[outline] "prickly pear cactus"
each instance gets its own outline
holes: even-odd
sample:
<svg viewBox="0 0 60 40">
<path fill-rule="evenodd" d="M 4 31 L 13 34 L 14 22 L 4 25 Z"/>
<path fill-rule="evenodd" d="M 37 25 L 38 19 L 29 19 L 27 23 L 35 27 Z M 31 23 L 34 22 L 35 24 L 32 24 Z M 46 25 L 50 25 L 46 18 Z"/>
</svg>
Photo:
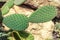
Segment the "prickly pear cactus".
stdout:
<svg viewBox="0 0 60 40">
<path fill-rule="evenodd" d="M 14 2 L 14 0 L 8 0 L 3 6 L 1 9 L 3 15 L 4 15 L 9 12 L 10 8 L 13 6 Z"/>
<path fill-rule="evenodd" d="M 56 30 L 60 30 L 60 23 L 56 23 L 55 26 Z"/>
<path fill-rule="evenodd" d="M 34 39 L 33 35 L 24 31 L 20 31 L 19 33 L 22 39 L 23 40 L 23 39 L 28 40 L 34 40 Z"/>
<path fill-rule="evenodd" d="M 34 12 L 33 12 L 29 18 L 30 22 L 38 23 L 42 22 L 46 22 L 51 20 L 57 15 L 56 12 L 57 14 L 56 7 L 49 5 L 48 6 L 44 6 L 40 8 L 39 8 Z"/>
<path fill-rule="evenodd" d="M 9 7 L 10 8 L 13 6 L 14 2 L 14 0 L 8 0 L 4 5 Z"/>
<path fill-rule="evenodd" d="M 27 0 L 15 0 L 14 3 L 15 5 L 19 5 L 23 3 L 23 2 Z"/>
<path fill-rule="evenodd" d="M 34 39 L 33 35 L 24 31 L 19 31 L 21 32 L 13 32 L 15 39 L 17 40 L 18 37 L 18 40 L 34 40 Z"/>
<path fill-rule="evenodd" d="M 4 15 L 8 13 L 9 12 L 9 8 L 6 6 L 1 9 L 2 13 L 2 15 Z"/>
<path fill-rule="evenodd" d="M 3 22 L 6 26 L 14 30 L 20 31 L 26 29 L 28 26 L 28 18 L 25 16 L 21 14 L 14 14 L 4 17 Z"/>
</svg>

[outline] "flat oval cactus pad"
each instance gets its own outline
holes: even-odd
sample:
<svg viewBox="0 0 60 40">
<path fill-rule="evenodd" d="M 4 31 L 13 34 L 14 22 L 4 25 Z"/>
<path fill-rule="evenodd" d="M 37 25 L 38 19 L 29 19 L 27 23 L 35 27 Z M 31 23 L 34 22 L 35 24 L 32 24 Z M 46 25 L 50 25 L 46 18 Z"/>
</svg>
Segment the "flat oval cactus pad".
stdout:
<svg viewBox="0 0 60 40">
<path fill-rule="evenodd" d="M 48 6 L 44 6 L 39 8 L 34 12 L 33 12 L 29 18 L 29 21 L 35 23 L 41 23 L 46 22 L 51 20 L 57 15 L 57 11 L 55 6 L 47 5 Z"/>
<path fill-rule="evenodd" d="M 11 29 L 20 31 L 26 29 L 28 26 L 28 18 L 25 16 L 21 14 L 14 14 L 4 17 L 3 22 L 5 25 Z"/>
</svg>

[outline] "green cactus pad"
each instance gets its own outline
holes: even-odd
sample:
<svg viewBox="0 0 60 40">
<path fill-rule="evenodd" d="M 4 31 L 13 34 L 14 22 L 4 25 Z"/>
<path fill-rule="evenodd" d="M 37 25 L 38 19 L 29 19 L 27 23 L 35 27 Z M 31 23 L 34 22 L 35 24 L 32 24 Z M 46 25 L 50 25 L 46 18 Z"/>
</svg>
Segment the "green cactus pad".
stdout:
<svg viewBox="0 0 60 40">
<path fill-rule="evenodd" d="M 28 34 L 30 35 L 25 39 L 28 40 L 34 40 L 34 38 L 32 34 Z"/>
<path fill-rule="evenodd" d="M 14 3 L 15 5 L 19 5 L 23 3 L 23 2 L 27 0 L 15 0 Z"/>
<path fill-rule="evenodd" d="M 26 29 L 27 28 L 29 24 L 28 23 L 28 18 L 25 16 L 21 14 L 14 14 L 4 17 L 3 22 L 5 25 L 11 29 L 20 31 Z"/>
<path fill-rule="evenodd" d="M 20 31 L 19 33 L 22 39 L 23 40 L 23 39 L 28 40 L 34 40 L 34 39 L 33 35 L 24 31 Z"/>
<path fill-rule="evenodd" d="M 8 6 L 6 6 L 1 9 L 2 15 L 4 15 L 8 13 L 9 11 L 9 10 Z"/>
<path fill-rule="evenodd" d="M 55 28 L 59 30 L 60 30 L 60 23 L 56 23 L 58 24 L 55 24 Z"/>
<path fill-rule="evenodd" d="M 3 6 L 1 9 L 2 13 L 2 15 L 4 15 L 8 13 L 10 8 L 13 6 L 14 2 L 14 0 L 8 0 Z"/>
<path fill-rule="evenodd" d="M 21 40 L 34 40 L 34 39 L 33 35 L 24 31 L 21 31 L 17 32 L 13 32 L 13 33 L 16 40 L 18 36 L 18 40 L 20 39 Z"/>
<path fill-rule="evenodd" d="M 10 9 L 14 4 L 14 0 L 8 0 L 4 5 L 9 7 Z"/>
<path fill-rule="evenodd" d="M 51 20 L 57 15 L 57 11 L 55 6 L 47 5 L 49 6 L 44 6 L 39 8 L 34 12 L 33 13 L 29 18 L 30 22 L 37 23 L 41 23 L 46 22 Z"/>
</svg>

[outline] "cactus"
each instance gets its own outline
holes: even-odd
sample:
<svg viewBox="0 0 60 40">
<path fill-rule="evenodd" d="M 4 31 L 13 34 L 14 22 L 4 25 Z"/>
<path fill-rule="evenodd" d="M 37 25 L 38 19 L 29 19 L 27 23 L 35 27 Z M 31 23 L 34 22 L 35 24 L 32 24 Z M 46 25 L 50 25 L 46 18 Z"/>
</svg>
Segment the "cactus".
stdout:
<svg viewBox="0 0 60 40">
<path fill-rule="evenodd" d="M 20 35 L 22 39 L 29 40 L 34 40 L 34 36 L 33 38 L 32 34 L 28 33 L 24 31 L 21 31 L 17 33 L 21 34 Z"/>
<path fill-rule="evenodd" d="M 26 0 L 8 0 L 3 6 L 1 9 L 3 15 L 7 14 L 12 6 L 15 4 L 16 5 L 20 5 L 21 4 Z"/>
<path fill-rule="evenodd" d="M 59 38 L 57 40 L 60 40 L 59 36 L 60 37 L 60 23 L 56 22 L 54 30 L 56 32 L 56 34 L 58 34 L 56 35 Z M 57 35 L 58 35 L 58 36 Z"/>
<path fill-rule="evenodd" d="M 14 3 L 15 5 L 19 5 L 23 3 L 23 2 L 27 0 L 15 0 Z"/>
<path fill-rule="evenodd" d="M 55 26 L 56 30 L 60 30 L 60 23 L 56 23 Z"/>
<path fill-rule="evenodd" d="M 34 12 L 30 15 L 29 20 L 31 22 L 36 23 L 40 23 L 41 21 L 41 23 L 49 21 L 53 19 L 57 14 L 56 7 L 55 7 L 51 5 L 47 5 L 49 6 L 44 6 L 40 8 L 39 8 Z"/>
<path fill-rule="evenodd" d="M 32 34 L 28 33 L 24 31 L 21 31 L 17 32 L 13 32 L 15 39 L 22 40 L 34 40 L 34 36 L 33 38 Z"/>
<path fill-rule="evenodd" d="M 28 18 L 25 16 L 21 14 L 14 14 L 10 15 L 6 17 L 4 17 L 3 22 L 6 26 L 14 30 L 16 30 L 20 31 L 26 29 L 28 26 Z"/>
<path fill-rule="evenodd" d="M 6 3 L 2 6 L 2 8 L 1 8 L 1 13 L 0 13 L 1 15 L 0 15 L 0 23 L 2 21 L 3 24 L 9 28 L 11 29 L 10 31 L 6 32 L 8 34 L 0 33 L 0 40 L 3 40 L 3 39 L 6 40 L 6 39 L 4 39 L 6 35 L 8 37 L 9 37 L 8 40 L 13 40 L 13 37 L 15 40 L 34 40 L 34 38 L 33 35 L 22 30 L 25 30 L 28 27 L 29 24 L 29 22 L 32 22 L 32 23 L 43 23 L 43 22 L 46 22 L 52 20 L 57 15 L 57 10 L 56 10 L 56 7 L 52 6 L 53 5 L 43 6 L 43 7 L 39 8 L 34 12 L 30 15 L 30 17 L 28 18 L 26 16 L 22 14 L 13 14 L 6 16 L 3 18 L 3 21 L 2 21 L 2 15 L 4 16 L 5 14 L 7 14 L 12 6 L 14 5 L 21 5 L 23 2 L 27 0 L 8 0 L 8 1 L 6 1 Z M 1 31 L 4 28 L 2 27 L 2 29 L 0 28 Z M 52 40 L 52 39 L 46 39 L 46 40 Z M 59 26 L 57 28 L 59 28 L 60 31 L 60 27 Z M 4 29 L 3 32 L 5 32 Z M 3 26 L 3 25 L 0 25 Z M 1 35 L 1 34 L 3 34 Z M 12 34 L 14 34 L 12 35 Z M 2 36 L 4 36 L 2 37 Z M 3 0 L 2 0 L 3 1 Z M 1 2 L 1 1 L 0 2 Z M 4 1 L 5 2 L 5 1 Z M 60 25 L 60 24 L 59 24 Z M 14 36 L 13 36 L 14 35 Z M 3 38 L 4 37 L 4 38 Z"/>
<path fill-rule="evenodd" d="M 2 15 L 4 15 L 8 13 L 10 9 L 6 6 L 1 9 L 2 11 Z"/>
<path fill-rule="evenodd" d="M 28 34 L 30 35 L 25 39 L 28 40 L 34 40 L 34 38 L 32 34 Z"/>
<path fill-rule="evenodd" d="M 14 0 L 8 0 L 4 5 L 4 6 L 8 6 L 10 8 L 13 6 L 14 2 Z"/>
<path fill-rule="evenodd" d="M 9 12 L 10 8 L 13 6 L 14 2 L 14 0 L 8 0 L 3 6 L 1 9 L 3 15 L 4 15 Z"/>
</svg>

